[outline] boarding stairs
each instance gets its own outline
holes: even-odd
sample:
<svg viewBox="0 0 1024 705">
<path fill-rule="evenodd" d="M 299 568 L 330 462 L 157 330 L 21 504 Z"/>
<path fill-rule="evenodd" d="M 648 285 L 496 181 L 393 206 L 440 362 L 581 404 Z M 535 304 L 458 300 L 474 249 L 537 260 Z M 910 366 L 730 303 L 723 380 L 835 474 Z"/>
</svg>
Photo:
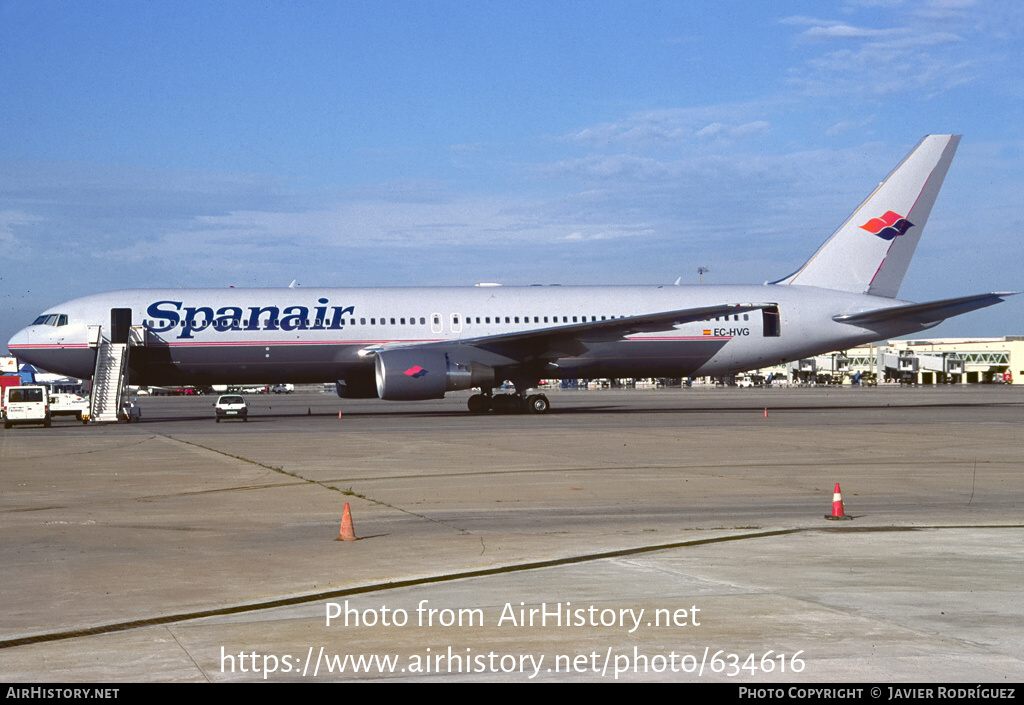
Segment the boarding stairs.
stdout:
<svg viewBox="0 0 1024 705">
<path fill-rule="evenodd" d="M 114 343 L 100 336 L 97 348 L 96 362 L 90 398 L 90 421 L 96 423 L 109 423 L 118 421 L 127 382 L 128 356 L 129 345 L 125 343 Z"/>
</svg>

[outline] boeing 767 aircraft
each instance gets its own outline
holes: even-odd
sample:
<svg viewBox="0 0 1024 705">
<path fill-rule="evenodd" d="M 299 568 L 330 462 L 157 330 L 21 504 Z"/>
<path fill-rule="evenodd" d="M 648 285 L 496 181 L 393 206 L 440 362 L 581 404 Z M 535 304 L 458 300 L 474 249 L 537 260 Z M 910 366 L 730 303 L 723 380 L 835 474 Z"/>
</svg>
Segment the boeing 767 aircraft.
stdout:
<svg viewBox="0 0 1024 705">
<path fill-rule="evenodd" d="M 947 318 L 1001 302 L 1009 293 L 989 293 L 917 304 L 895 298 L 959 142 L 959 135 L 928 135 L 801 268 L 785 278 L 759 286 L 566 286 L 427 288 L 134 289 L 86 296 L 50 308 L 8 342 L 11 353 L 43 369 L 82 378 L 93 376 L 101 338 L 127 342 L 129 329 L 135 331 L 128 359 L 128 382 L 138 385 L 194 385 L 336 381 L 341 397 L 398 400 L 437 399 L 454 390 L 480 389 L 468 399 L 470 412 L 546 412 L 550 405 L 545 395 L 528 393 L 543 379 L 564 378 L 719 376 L 772 365 L 927 329 Z M 516 394 L 493 394 L 506 380 L 514 383 Z"/>
</svg>

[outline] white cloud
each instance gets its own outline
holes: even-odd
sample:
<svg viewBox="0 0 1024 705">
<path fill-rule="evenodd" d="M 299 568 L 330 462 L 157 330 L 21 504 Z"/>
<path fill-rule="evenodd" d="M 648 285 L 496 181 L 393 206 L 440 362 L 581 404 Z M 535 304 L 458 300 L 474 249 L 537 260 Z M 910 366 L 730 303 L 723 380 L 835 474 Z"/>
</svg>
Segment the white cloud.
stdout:
<svg viewBox="0 0 1024 705">
<path fill-rule="evenodd" d="M 0 210 L 0 248 L 6 257 L 22 260 L 30 259 L 32 255 L 32 249 L 28 240 L 17 235 L 17 231 L 26 226 L 32 226 L 44 222 L 45 218 L 20 210 Z"/>
<path fill-rule="evenodd" d="M 928 0 L 915 4 L 913 11 L 918 16 L 926 19 L 943 21 L 968 19 L 978 4 L 977 0 Z"/>
<path fill-rule="evenodd" d="M 684 114 L 679 111 L 667 111 L 661 110 L 634 114 L 619 122 L 605 123 L 582 129 L 567 136 L 568 140 L 584 145 L 606 147 L 612 144 L 627 143 L 642 146 L 664 146 L 676 143 L 691 135 L 693 131 Z"/>
<path fill-rule="evenodd" d="M 985 47 L 989 33 L 972 23 L 962 11 L 968 6 L 960 2 L 937 2 L 926 5 L 920 3 L 872 9 L 870 16 L 874 27 L 848 22 L 802 16 L 787 17 L 781 23 L 805 28 L 793 37 L 798 46 L 825 46 L 825 51 L 806 59 L 803 65 L 790 70 L 790 84 L 808 97 L 833 97 L 846 96 L 857 99 L 878 99 L 896 95 L 916 95 L 927 99 L 978 80 L 983 73 L 978 55 L 967 42 L 976 42 Z M 920 11 L 926 7 L 932 10 L 927 16 Z"/>
<path fill-rule="evenodd" d="M 826 134 L 830 136 L 834 136 L 863 128 L 874 122 L 876 116 L 872 115 L 868 117 L 860 120 L 842 120 L 835 123 L 826 129 Z"/>
<path fill-rule="evenodd" d="M 717 139 L 728 139 L 741 138 L 766 133 L 770 128 L 770 124 L 766 121 L 760 120 L 738 125 L 729 125 L 718 122 L 713 123 L 697 131 L 696 136 L 702 139 L 716 138 Z"/>
<path fill-rule="evenodd" d="M 837 39 L 877 39 L 897 37 L 909 31 L 901 28 L 881 29 L 872 29 L 856 27 L 842 23 L 828 23 L 824 22 L 809 28 L 799 35 L 800 40 L 817 41 Z"/>
<path fill-rule="evenodd" d="M 645 158 L 624 154 L 593 155 L 577 159 L 565 160 L 537 168 L 538 173 L 549 175 L 571 175 L 589 179 L 604 179 L 628 177 L 633 180 L 646 180 L 666 175 L 667 169 L 664 163 L 652 158 Z"/>
<path fill-rule="evenodd" d="M 619 121 L 602 123 L 579 130 L 566 136 L 565 140 L 584 147 L 602 149 L 614 146 L 625 147 L 638 150 L 677 148 L 711 136 L 722 136 L 739 139 L 763 133 L 770 127 L 769 123 L 763 119 L 765 104 L 744 103 L 688 108 L 654 110 L 631 114 Z"/>
</svg>

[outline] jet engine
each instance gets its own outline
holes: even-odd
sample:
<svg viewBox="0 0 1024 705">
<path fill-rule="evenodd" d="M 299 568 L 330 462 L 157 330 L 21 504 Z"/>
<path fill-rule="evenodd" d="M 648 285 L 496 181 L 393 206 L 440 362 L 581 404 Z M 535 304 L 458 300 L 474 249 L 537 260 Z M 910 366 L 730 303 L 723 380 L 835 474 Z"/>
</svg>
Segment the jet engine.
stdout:
<svg viewBox="0 0 1024 705">
<path fill-rule="evenodd" d="M 375 364 L 376 387 L 379 398 L 387 400 L 422 400 L 443 398 L 446 392 L 481 387 L 493 388 L 495 376 L 493 368 L 475 362 L 459 361 L 443 350 L 416 348 L 379 351 L 376 355 Z"/>
</svg>

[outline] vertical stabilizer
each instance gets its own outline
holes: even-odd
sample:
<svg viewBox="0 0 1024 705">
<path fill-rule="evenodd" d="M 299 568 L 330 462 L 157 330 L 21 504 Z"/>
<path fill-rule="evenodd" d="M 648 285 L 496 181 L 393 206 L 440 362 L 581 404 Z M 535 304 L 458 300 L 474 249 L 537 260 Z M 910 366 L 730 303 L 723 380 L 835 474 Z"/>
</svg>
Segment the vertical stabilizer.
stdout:
<svg viewBox="0 0 1024 705">
<path fill-rule="evenodd" d="M 852 215 L 797 272 L 775 283 L 811 286 L 895 298 L 960 140 L 960 135 L 928 135 L 922 141 Z"/>
</svg>

